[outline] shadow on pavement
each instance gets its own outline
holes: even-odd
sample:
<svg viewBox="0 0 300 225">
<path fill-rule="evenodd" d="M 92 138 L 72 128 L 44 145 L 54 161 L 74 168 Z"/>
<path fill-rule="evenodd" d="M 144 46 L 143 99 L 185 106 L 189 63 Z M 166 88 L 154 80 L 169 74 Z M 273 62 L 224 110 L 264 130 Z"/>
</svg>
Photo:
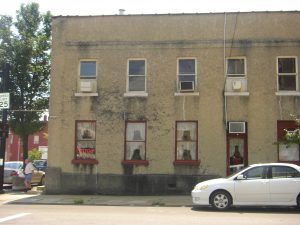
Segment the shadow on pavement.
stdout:
<svg viewBox="0 0 300 225">
<path fill-rule="evenodd" d="M 246 213 L 267 213 L 274 214 L 272 213 L 281 214 L 300 214 L 300 209 L 296 207 L 251 207 L 232 207 L 225 211 L 219 211 L 209 206 L 194 206 L 190 209 L 194 211 L 208 212 L 212 212 L 229 213 L 241 213 L 239 214 Z"/>
</svg>

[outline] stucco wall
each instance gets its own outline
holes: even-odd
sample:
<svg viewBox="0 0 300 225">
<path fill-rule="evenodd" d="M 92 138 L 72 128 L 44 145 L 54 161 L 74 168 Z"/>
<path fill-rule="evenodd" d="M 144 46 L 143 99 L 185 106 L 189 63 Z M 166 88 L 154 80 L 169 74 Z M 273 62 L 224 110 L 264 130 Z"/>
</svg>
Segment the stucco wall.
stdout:
<svg viewBox="0 0 300 225">
<path fill-rule="evenodd" d="M 290 119 L 290 114 L 300 115 L 300 99 L 296 96 L 277 96 L 276 56 L 299 56 L 300 44 L 300 25 L 300 14 L 295 12 L 245 13 L 174 15 L 106 16 L 82 17 L 55 17 L 53 21 L 53 41 L 49 133 L 49 168 L 60 168 L 62 174 L 110 174 L 121 175 L 126 172 L 121 162 L 124 158 L 124 132 L 126 120 L 147 120 L 147 154 L 148 166 L 132 166 L 133 174 L 222 175 L 226 175 L 226 130 L 225 121 L 246 121 L 248 126 L 248 163 L 277 161 L 276 132 L 277 119 Z M 200 166 L 174 166 L 175 144 L 175 122 L 182 120 L 198 120 L 198 149 Z M 74 165 L 70 162 L 74 157 L 75 135 L 75 120 L 96 120 L 96 157 L 99 163 L 90 169 L 81 165 Z M 224 96 L 225 77 L 224 72 L 224 57 L 241 56 L 246 57 L 247 67 L 247 77 L 249 96 Z M 147 68 L 146 82 L 148 97 L 123 97 L 126 90 L 127 60 L 131 58 L 146 58 Z M 177 59 L 181 57 L 194 57 L 197 62 L 197 88 L 199 95 L 193 96 L 183 95 L 175 96 L 176 89 Z M 97 87 L 98 97 L 76 96 L 79 72 L 79 63 L 81 59 L 97 59 Z"/>
</svg>

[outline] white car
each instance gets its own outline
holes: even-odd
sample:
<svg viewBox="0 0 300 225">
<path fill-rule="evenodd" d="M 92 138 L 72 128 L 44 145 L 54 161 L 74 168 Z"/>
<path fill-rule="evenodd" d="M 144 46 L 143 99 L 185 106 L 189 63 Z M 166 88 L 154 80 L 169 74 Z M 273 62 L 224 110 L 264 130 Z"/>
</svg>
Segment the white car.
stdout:
<svg viewBox="0 0 300 225">
<path fill-rule="evenodd" d="M 268 163 L 266 164 L 258 164 L 252 165 L 233 175 L 227 178 L 223 178 L 208 180 L 197 184 L 191 194 L 194 205 L 210 205 L 219 210 L 227 210 L 231 205 L 240 206 L 296 206 L 300 207 L 300 166 L 287 163 Z"/>
</svg>

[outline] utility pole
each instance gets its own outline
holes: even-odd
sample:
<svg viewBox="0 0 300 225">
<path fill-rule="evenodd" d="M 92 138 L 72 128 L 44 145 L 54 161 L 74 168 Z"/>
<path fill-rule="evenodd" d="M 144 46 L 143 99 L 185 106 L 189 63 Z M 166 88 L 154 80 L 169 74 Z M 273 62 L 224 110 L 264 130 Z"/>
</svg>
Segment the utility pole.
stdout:
<svg viewBox="0 0 300 225">
<path fill-rule="evenodd" d="M 8 135 L 8 131 L 7 116 L 7 111 L 9 108 L 9 102 L 10 104 L 9 97 L 9 93 L 7 93 L 8 89 L 9 66 L 9 64 L 5 64 L 0 67 L 0 80 L 1 78 L 0 87 L 0 116 L 2 117 L 0 123 L 0 193 L 3 193 L 4 170 L 5 155 L 6 139 Z"/>
</svg>

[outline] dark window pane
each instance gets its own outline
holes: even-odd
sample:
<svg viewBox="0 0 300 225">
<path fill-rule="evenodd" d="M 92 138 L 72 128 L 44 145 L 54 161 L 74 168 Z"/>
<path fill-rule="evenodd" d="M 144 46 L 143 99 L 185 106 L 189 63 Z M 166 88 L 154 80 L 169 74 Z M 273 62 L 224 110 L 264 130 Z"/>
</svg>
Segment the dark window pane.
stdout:
<svg viewBox="0 0 300 225">
<path fill-rule="evenodd" d="M 228 59 L 227 64 L 227 74 L 231 74 L 233 75 L 238 74 L 236 75 L 241 75 L 245 74 L 245 66 L 244 59 Z"/>
<path fill-rule="evenodd" d="M 279 81 L 279 90 L 283 90 L 294 91 L 296 90 L 296 76 L 294 75 L 281 75 L 278 77 Z"/>
<path fill-rule="evenodd" d="M 279 58 L 278 61 L 278 72 L 281 73 L 296 73 L 296 63 L 295 58 Z"/>
<path fill-rule="evenodd" d="M 278 167 L 272 167 L 272 178 L 286 178 L 299 177 L 299 172 L 294 169 L 295 168 L 280 166 L 276 166 Z"/>
<path fill-rule="evenodd" d="M 80 63 L 80 77 L 96 77 L 96 62 L 94 61 L 85 61 Z"/>
<path fill-rule="evenodd" d="M 143 76 L 133 76 L 129 77 L 129 91 L 145 91 L 145 77 Z"/>
<path fill-rule="evenodd" d="M 244 173 L 244 177 L 247 179 L 262 179 L 263 177 L 264 167 L 259 167 L 251 169 Z"/>
<path fill-rule="evenodd" d="M 133 60 L 129 61 L 129 75 L 145 75 L 145 61 L 143 60 Z"/>
<path fill-rule="evenodd" d="M 180 59 L 179 62 L 179 74 L 195 74 L 195 60 L 193 59 Z"/>
</svg>

